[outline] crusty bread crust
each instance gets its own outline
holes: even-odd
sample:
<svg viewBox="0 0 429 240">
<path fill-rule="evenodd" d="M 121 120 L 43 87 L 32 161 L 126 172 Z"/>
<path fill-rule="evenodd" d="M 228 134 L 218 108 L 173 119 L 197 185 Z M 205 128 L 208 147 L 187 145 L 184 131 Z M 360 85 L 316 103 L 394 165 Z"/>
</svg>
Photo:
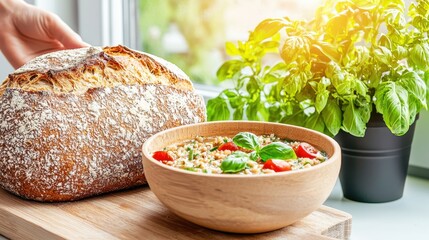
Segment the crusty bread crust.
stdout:
<svg viewBox="0 0 429 240">
<path fill-rule="evenodd" d="M 159 131 L 176 126 L 205 121 L 205 107 L 202 97 L 195 94 L 191 82 L 182 72 L 170 66 L 155 57 L 134 51 L 121 46 L 104 48 L 103 51 L 87 49 L 85 54 L 78 53 L 74 50 L 52 54 L 30 62 L 12 74 L 2 86 L 0 105 L 0 185 L 5 189 L 22 197 L 40 201 L 68 201 L 143 184 L 145 180 L 141 160 L 141 146 L 148 137 Z M 65 58 L 78 55 L 73 61 L 66 62 Z"/>
<path fill-rule="evenodd" d="M 0 88 L 0 95 L 4 92 L 6 88 L 17 88 L 30 91 L 40 91 L 44 90 L 59 93 L 68 93 L 81 94 L 86 92 L 89 88 L 106 87 L 112 87 L 120 85 L 128 85 L 159 84 L 171 86 L 184 90 L 193 90 L 193 86 L 187 75 L 174 65 L 164 60 L 152 55 L 132 50 L 122 46 L 102 48 L 92 47 L 70 50 L 66 50 L 55 52 L 37 57 L 18 69 L 5 80 Z"/>
</svg>

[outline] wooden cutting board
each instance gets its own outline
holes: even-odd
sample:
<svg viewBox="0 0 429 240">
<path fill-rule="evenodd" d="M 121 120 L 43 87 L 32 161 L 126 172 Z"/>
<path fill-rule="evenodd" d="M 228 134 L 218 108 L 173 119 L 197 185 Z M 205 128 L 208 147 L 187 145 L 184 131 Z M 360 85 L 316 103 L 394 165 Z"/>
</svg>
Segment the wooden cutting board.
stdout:
<svg viewBox="0 0 429 240">
<path fill-rule="evenodd" d="M 282 229 L 268 233 L 247 235 L 243 234 L 232 234 L 215 231 L 198 226 L 176 216 L 160 203 L 147 186 L 140 188 L 112 193 L 75 202 L 61 203 L 41 203 L 22 199 L 0 189 L 0 235 L 13 239 L 159 239 L 289 239 L 349 239 L 351 231 L 351 215 L 347 213 L 325 206 L 322 207 L 297 223 Z"/>
</svg>

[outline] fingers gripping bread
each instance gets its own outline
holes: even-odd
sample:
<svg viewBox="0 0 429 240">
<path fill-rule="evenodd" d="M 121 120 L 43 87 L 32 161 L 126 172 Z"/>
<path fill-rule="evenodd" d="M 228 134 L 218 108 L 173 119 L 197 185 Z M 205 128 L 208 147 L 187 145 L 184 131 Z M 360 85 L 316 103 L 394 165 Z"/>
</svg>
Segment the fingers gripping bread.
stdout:
<svg viewBox="0 0 429 240">
<path fill-rule="evenodd" d="M 205 121 L 205 106 L 201 97 L 195 94 L 192 84 L 186 75 L 175 67 L 156 57 L 128 49 L 122 46 L 101 49 L 87 48 L 53 53 L 36 58 L 17 70 L 6 79 L 0 89 L 0 185 L 5 189 L 22 197 L 40 201 L 69 201 L 145 183 L 141 157 L 141 146 L 146 139 L 157 132 L 175 126 Z"/>
</svg>

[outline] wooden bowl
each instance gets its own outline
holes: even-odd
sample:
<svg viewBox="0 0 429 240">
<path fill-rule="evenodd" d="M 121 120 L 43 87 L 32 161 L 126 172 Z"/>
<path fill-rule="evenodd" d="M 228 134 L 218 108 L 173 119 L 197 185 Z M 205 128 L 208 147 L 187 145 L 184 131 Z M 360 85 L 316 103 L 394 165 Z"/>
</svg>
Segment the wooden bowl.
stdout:
<svg viewBox="0 0 429 240">
<path fill-rule="evenodd" d="M 332 191 L 339 173 L 341 161 L 341 151 L 337 142 L 324 134 L 308 129 L 290 125 L 265 122 L 243 121 L 218 121 L 187 125 L 166 130 L 156 134 L 147 140 L 143 146 L 143 162 L 145 174 L 150 188 L 161 202 L 177 215 L 193 223 L 209 228 L 222 231 L 238 233 L 256 233 L 274 230 L 287 226 L 306 216 L 321 206 Z M 151 153 L 157 150 L 162 150 L 165 146 L 199 136 L 233 136 L 242 131 L 247 131 L 259 135 L 273 133 L 282 138 L 307 142 L 328 153 L 329 159 L 323 163 L 306 169 L 262 175 L 205 174 L 182 170 L 168 166 L 152 158 Z"/>
</svg>

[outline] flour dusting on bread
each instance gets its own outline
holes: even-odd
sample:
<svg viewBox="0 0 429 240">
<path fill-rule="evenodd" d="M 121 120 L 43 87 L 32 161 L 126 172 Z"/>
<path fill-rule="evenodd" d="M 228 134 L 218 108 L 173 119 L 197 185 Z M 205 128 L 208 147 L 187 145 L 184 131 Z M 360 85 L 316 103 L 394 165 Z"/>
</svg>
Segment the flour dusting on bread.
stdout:
<svg viewBox="0 0 429 240">
<path fill-rule="evenodd" d="M 90 46 L 92 47 L 88 47 L 77 49 L 71 50 L 62 50 L 48 54 L 43 55 L 35 58 L 30 61 L 26 64 L 16 70 L 15 70 L 14 74 L 16 74 L 33 71 L 43 72 L 54 71 L 61 71 L 68 70 L 72 68 L 76 67 L 90 57 L 102 52 L 102 49 L 98 47 L 94 47 Z"/>
<path fill-rule="evenodd" d="M 189 80 L 181 77 L 156 60 L 136 51 L 119 46 L 103 49 L 102 53 L 95 50 L 71 50 L 52 54 L 35 60 L 9 76 L 8 82 L 4 84 L 0 98 L 0 185 L 5 189 L 22 197 L 42 201 L 65 201 L 78 199 L 145 183 L 144 172 L 141 160 L 141 148 L 144 141 L 157 132 L 172 127 L 205 121 L 205 107 L 202 97 L 195 93 Z M 47 59 L 62 58 L 70 60 L 63 67 L 40 62 Z M 139 81 L 129 79 L 133 78 L 140 77 Z M 38 84 L 35 78 L 44 84 Z M 54 66 L 47 71 L 50 65 Z M 31 79 L 34 74 L 38 76 Z M 75 76 L 85 77 L 80 79 Z"/>
</svg>

